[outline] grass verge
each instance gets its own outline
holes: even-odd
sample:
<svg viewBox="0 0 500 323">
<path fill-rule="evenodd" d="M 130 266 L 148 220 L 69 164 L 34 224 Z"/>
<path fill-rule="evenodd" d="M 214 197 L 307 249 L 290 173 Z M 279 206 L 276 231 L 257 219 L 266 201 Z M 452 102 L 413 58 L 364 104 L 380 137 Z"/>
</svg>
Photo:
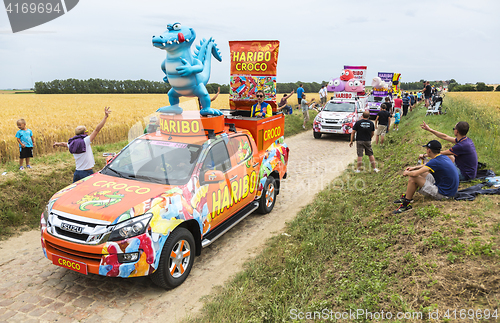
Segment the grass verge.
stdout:
<svg viewBox="0 0 500 323">
<path fill-rule="evenodd" d="M 480 196 L 474 201 L 435 201 L 416 194 L 414 209 L 399 215 L 391 214 L 398 206 L 392 203 L 406 187 L 407 179 L 401 176 L 403 169 L 415 164 L 417 155 L 422 152 L 422 145 L 435 138 L 418 127 L 423 120 L 439 131 L 451 134 L 452 127 L 459 121 L 465 120 L 471 123 L 470 136 L 476 144 L 479 160 L 488 163 L 496 173 L 500 172 L 500 163 L 489 157 L 489 148 L 497 147 L 491 136 L 492 129 L 487 126 L 477 126 L 473 121 L 474 107 L 468 103 L 445 100 L 444 106 L 449 110 L 445 115 L 425 117 L 425 108 L 421 106 L 402 119 L 399 131 L 390 131 L 384 147 L 373 147 L 381 172 L 376 174 L 367 170 L 357 175 L 350 169 L 317 196 L 314 202 L 303 209 L 283 233 L 270 239 L 265 250 L 255 259 L 247 263 L 244 269 L 229 283 L 205 299 L 205 305 L 200 316 L 188 319 L 189 322 L 286 322 L 294 320 L 311 321 L 322 319 L 340 320 L 339 313 L 347 313 L 347 321 L 385 321 L 379 314 L 391 312 L 394 322 L 419 322 L 439 314 L 439 321 L 457 321 L 463 313 L 469 319 L 473 308 L 475 320 L 480 312 L 484 319 L 488 309 L 489 320 L 497 321 L 499 316 L 500 294 L 500 248 L 500 233 L 499 196 Z M 481 117 L 483 125 L 494 120 L 492 115 Z"/>
</svg>

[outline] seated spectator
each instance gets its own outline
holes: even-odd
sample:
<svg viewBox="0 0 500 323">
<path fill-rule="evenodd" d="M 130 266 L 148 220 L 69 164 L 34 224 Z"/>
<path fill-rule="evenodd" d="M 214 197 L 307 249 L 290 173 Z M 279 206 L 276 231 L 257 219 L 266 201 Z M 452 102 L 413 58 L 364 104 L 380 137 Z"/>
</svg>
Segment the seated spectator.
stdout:
<svg viewBox="0 0 500 323">
<path fill-rule="evenodd" d="M 440 153 L 442 147 L 440 142 L 436 140 L 432 140 L 426 146 L 427 152 L 426 154 L 432 159 L 424 165 L 409 167 L 403 172 L 403 176 L 409 176 L 406 193 L 401 195 L 401 198 L 393 202 L 401 205 L 392 213 L 397 214 L 412 209 L 413 196 L 419 187 L 420 193 L 424 195 L 430 196 L 437 200 L 453 197 L 457 192 L 459 184 L 458 172 L 452 161 L 447 157 Z"/>
<path fill-rule="evenodd" d="M 280 102 L 278 106 L 278 110 L 282 110 L 285 114 L 292 114 L 293 112 L 293 108 L 289 105 L 287 103 L 287 99 L 291 97 L 293 95 L 294 91 L 292 90 L 289 95 L 283 94 L 283 97 Z"/>
<path fill-rule="evenodd" d="M 453 129 L 455 137 L 452 137 L 432 129 L 424 122 L 421 126 L 421 128 L 432 133 L 439 138 L 456 144 L 448 150 L 442 152 L 443 155 L 447 155 L 455 164 L 458 169 L 460 181 L 465 181 L 473 179 L 477 176 L 478 159 L 475 146 L 471 139 L 466 136 L 469 130 L 469 123 L 462 121 L 457 123 Z M 425 153 L 421 158 L 426 158 Z"/>
</svg>

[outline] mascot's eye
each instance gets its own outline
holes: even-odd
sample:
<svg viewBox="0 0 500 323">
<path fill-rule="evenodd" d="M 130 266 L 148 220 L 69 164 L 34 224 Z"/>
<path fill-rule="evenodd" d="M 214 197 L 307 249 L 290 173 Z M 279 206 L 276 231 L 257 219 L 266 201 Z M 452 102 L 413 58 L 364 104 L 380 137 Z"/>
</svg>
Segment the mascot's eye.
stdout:
<svg viewBox="0 0 500 323">
<path fill-rule="evenodd" d="M 330 81 L 329 81 L 328 85 L 331 86 L 335 85 L 334 84 L 334 81 L 332 80 Z"/>
<path fill-rule="evenodd" d="M 177 30 L 176 31 L 181 29 L 181 24 L 179 23 L 175 23 L 173 26 L 173 30 Z"/>
<path fill-rule="evenodd" d="M 354 82 L 350 81 L 352 82 L 349 82 L 349 86 L 352 87 L 354 86 Z"/>
<path fill-rule="evenodd" d="M 360 84 L 360 82 L 358 81 L 354 81 L 354 86 L 359 86 Z"/>
<path fill-rule="evenodd" d="M 345 75 L 349 75 L 350 74 L 348 70 L 347 72 L 346 70 Z"/>
<path fill-rule="evenodd" d="M 342 71 L 341 75 L 346 75 L 346 71 Z"/>
<path fill-rule="evenodd" d="M 341 84 L 340 80 L 337 79 L 333 81 L 333 85 L 335 86 L 339 86 Z"/>
</svg>

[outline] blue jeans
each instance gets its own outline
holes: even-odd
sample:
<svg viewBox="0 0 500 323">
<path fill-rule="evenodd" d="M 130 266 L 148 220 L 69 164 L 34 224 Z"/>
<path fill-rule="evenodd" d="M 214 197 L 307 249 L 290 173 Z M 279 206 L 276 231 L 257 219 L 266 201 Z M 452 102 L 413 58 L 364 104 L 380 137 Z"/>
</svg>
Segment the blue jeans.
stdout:
<svg viewBox="0 0 500 323">
<path fill-rule="evenodd" d="M 92 169 L 88 170 L 76 170 L 74 174 L 73 181 L 73 183 L 79 180 L 89 176 L 93 174 L 94 173 Z"/>
</svg>

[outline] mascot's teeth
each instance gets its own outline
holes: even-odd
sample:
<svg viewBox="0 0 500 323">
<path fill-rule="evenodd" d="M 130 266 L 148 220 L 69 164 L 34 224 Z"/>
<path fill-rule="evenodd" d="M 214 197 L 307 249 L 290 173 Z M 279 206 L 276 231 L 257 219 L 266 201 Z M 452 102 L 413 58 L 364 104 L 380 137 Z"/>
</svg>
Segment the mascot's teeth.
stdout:
<svg viewBox="0 0 500 323">
<path fill-rule="evenodd" d="M 172 41 L 167 41 L 167 44 L 172 44 Z"/>
</svg>

